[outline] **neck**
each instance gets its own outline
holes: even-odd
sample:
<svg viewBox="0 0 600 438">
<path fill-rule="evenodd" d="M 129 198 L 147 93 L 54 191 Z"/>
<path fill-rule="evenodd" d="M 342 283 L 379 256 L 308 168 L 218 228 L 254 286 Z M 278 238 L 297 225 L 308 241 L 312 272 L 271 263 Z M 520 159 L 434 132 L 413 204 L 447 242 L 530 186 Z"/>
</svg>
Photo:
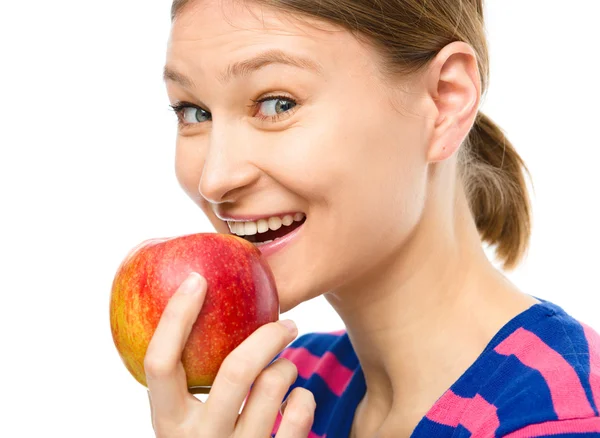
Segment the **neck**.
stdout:
<svg viewBox="0 0 600 438">
<path fill-rule="evenodd" d="M 351 284 L 327 294 L 326 298 L 343 320 L 365 376 L 367 393 L 356 412 L 353 433 L 357 437 L 373 436 L 378 431 L 384 436 L 407 436 L 437 400 L 476 359 L 497 331 L 512 318 L 534 304 L 535 300 L 521 293 L 490 264 L 482 248 L 478 232 L 471 217 L 464 194 L 460 189 L 452 206 L 454 222 L 448 230 L 440 231 L 439 221 L 427 220 L 426 214 L 408 242 L 381 267 Z"/>
</svg>

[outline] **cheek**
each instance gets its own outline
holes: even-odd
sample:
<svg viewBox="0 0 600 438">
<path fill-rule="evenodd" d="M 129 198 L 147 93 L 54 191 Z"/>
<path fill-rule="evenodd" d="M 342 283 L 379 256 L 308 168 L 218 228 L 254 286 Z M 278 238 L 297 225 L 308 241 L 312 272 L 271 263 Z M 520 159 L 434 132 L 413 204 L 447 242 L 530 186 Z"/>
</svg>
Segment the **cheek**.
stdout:
<svg viewBox="0 0 600 438">
<path fill-rule="evenodd" d="M 347 272 L 358 272 L 367 268 L 366 260 L 377 263 L 405 241 L 407 237 L 418 223 L 423 211 L 426 186 L 427 165 L 419 126 L 408 119 L 404 119 L 397 114 L 382 111 L 378 113 L 372 112 L 368 120 L 358 117 L 339 121 L 335 135 L 330 128 L 326 145 L 328 152 L 315 166 L 323 176 L 321 189 L 327 194 L 328 207 L 327 216 L 328 227 L 335 230 L 336 241 L 329 240 L 329 247 L 337 252 L 328 256 L 333 259 L 346 260 L 338 265 Z M 348 242 L 352 242 L 352 251 L 348 251 Z"/>
<path fill-rule="evenodd" d="M 362 171 L 362 180 L 364 184 L 361 199 L 363 209 L 369 212 L 368 226 L 370 236 L 365 236 L 372 240 L 397 245 L 407 237 L 417 224 L 422 213 L 427 185 L 427 165 L 422 152 L 424 147 L 418 140 L 418 135 L 412 126 L 398 123 L 395 128 L 388 127 L 368 154 L 363 157 L 365 165 Z"/>
<path fill-rule="evenodd" d="M 192 153 L 191 148 L 186 139 L 179 138 L 177 142 L 175 158 L 175 170 L 177 179 L 180 185 L 188 196 L 193 199 L 196 203 L 200 202 L 200 195 L 198 187 L 203 167 L 203 158 L 196 153 Z"/>
</svg>

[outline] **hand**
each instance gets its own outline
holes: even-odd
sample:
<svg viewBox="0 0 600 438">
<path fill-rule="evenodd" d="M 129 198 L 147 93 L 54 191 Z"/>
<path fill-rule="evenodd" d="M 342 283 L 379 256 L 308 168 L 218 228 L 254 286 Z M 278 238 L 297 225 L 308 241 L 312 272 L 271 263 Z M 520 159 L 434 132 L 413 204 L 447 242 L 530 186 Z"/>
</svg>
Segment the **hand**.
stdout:
<svg viewBox="0 0 600 438">
<path fill-rule="evenodd" d="M 263 325 L 227 356 L 220 367 L 206 402 L 202 402 L 189 392 L 181 357 L 185 344 L 204 301 L 207 286 L 205 278 L 193 272 L 181 285 L 169 301 L 148 347 L 144 362 L 150 400 L 153 427 L 157 438 L 264 438 L 271 437 L 271 432 L 284 396 L 297 377 L 295 364 L 281 357 L 268 367 L 270 361 L 297 336 L 297 330 L 292 321 L 290 329 L 281 321 Z M 295 388 L 289 395 L 276 438 L 306 438 L 312 426 L 316 404 L 311 392 L 303 388 Z M 243 411 L 239 414 L 243 401 L 248 395 Z"/>
</svg>

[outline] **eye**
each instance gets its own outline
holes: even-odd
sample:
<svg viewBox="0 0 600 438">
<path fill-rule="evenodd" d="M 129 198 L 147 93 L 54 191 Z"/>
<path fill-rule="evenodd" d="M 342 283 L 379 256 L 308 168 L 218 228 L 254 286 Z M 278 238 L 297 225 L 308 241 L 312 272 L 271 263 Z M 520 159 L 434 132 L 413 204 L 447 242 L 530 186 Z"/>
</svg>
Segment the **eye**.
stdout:
<svg viewBox="0 0 600 438">
<path fill-rule="evenodd" d="M 282 114 L 290 111 L 297 105 L 296 101 L 290 98 L 282 96 L 270 96 L 256 101 L 258 108 L 259 117 L 266 118 L 276 119 Z"/>
<path fill-rule="evenodd" d="M 181 109 L 181 116 L 185 124 L 191 124 L 200 123 L 211 120 L 211 114 L 203 109 L 196 107 L 192 107 L 188 106 Z"/>
<path fill-rule="evenodd" d="M 175 105 L 171 105 L 171 107 L 176 114 L 179 120 L 180 125 L 188 125 L 197 124 L 209 121 L 213 119 L 211 113 L 195 105 L 186 102 L 182 102 Z"/>
</svg>

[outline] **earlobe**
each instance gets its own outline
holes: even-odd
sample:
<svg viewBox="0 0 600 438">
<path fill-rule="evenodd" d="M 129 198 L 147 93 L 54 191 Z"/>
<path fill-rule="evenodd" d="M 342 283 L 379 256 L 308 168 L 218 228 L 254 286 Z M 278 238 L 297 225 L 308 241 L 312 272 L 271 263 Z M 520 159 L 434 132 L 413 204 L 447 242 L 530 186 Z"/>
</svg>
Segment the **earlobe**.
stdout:
<svg viewBox="0 0 600 438">
<path fill-rule="evenodd" d="M 457 151 L 472 127 L 477 114 L 481 96 L 481 84 L 475 52 L 468 44 L 461 42 L 454 42 L 445 47 L 438 54 L 429 68 L 427 81 L 429 93 L 437 111 L 437 117 L 433 127 L 434 131 L 428 151 L 428 162 L 434 162 L 442 161 L 450 157 Z"/>
</svg>

